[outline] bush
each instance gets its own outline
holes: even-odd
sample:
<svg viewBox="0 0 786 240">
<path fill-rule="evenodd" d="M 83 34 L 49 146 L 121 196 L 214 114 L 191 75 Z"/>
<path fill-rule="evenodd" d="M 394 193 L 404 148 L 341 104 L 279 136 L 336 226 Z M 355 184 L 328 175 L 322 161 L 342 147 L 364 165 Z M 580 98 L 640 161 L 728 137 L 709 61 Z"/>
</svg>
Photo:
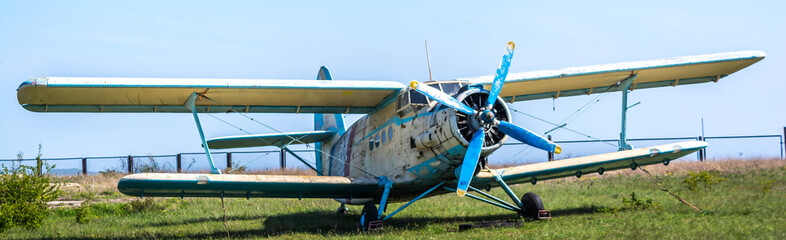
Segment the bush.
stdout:
<svg viewBox="0 0 786 240">
<path fill-rule="evenodd" d="M 770 192 L 772 187 L 774 186 L 775 180 L 768 180 L 770 181 L 766 181 L 760 182 L 760 183 L 762 187 L 762 191 L 763 195 L 765 195 Z"/>
<path fill-rule="evenodd" d="M 623 207 L 607 207 L 596 210 L 602 213 L 612 213 L 623 210 L 645 210 L 656 207 L 659 205 L 651 199 L 645 199 L 637 198 L 635 192 L 630 193 L 630 199 L 623 197 L 622 201 Z"/>
<path fill-rule="evenodd" d="M 91 212 L 89 201 L 84 201 L 79 207 L 75 208 L 75 219 L 77 223 L 81 224 L 88 223 L 92 220 L 93 216 Z"/>
<path fill-rule="evenodd" d="M 135 200 L 128 203 L 131 207 L 128 212 L 130 213 L 141 212 L 158 212 L 162 211 L 166 209 L 166 205 L 159 203 L 155 202 L 152 198 L 147 198 L 143 200 Z"/>
<path fill-rule="evenodd" d="M 47 174 L 39 174 L 40 169 L 36 167 L 21 165 L 10 167 L 2 166 L 2 170 L 0 173 L 0 233 L 6 230 L 16 226 L 28 229 L 34 229 L 39 227 L 47 213 L 47 206 L 46 202 L 54 200 L 61 194 L 58 184 L 54 184 Z M 40 153 L 37 161 L 47 172 L 55 167 L 44 162 L 40 161 Z"/>
<path fill-rule="evenodd" d="M 698 190 L 699 186 L 703 184 L 705 188 L 709 188 L 714 184 L 722 182 L 726 180 L 726 178 L 720 177 L 718 175 L 719 171 L 703 171 L 698 173 L 692 172 L 688 172 L 688 176 L 683 180 L 690 190 L 694 191 Z"/>
</svg>

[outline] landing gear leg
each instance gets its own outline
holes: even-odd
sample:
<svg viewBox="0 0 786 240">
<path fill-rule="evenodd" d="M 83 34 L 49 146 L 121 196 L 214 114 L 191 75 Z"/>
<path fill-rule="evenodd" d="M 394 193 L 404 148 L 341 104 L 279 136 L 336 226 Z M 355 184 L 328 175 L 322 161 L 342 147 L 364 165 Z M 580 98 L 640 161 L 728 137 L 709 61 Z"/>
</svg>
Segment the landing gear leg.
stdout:
<svg viewBox="0 0 786 240">
<path fill-rule="evenodd" d="M 337 207 L 336 213 L 339 215 L 345 215 L 347 213 L 347 209 L 344 203 L 341 203 L 340 207 L 338 209 Z"/>
</svg>

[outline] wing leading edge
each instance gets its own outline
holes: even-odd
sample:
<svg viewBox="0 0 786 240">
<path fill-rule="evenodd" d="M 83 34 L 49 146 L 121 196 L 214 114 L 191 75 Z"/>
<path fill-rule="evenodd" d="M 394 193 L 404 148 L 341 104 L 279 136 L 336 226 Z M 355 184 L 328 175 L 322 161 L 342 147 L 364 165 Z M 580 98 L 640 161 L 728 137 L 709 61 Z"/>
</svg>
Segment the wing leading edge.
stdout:
<svg viewBox="0 0 786 240">
<path fill-rule="evenodd" d="M 591 173 L 603 172 L 620 169 L 663 163 L 667 164 L 671 161 L 695 152 L 703 148 L 707 147 L 707 143 L 700 141 L 689 141 L 650 147 L 609 153 L 561 160 L 539 163 L 518 166 L 496 170 L 508 184 L 513 184 L 574 176 Z M 481 171 L 473 181 L 473 185 L 478 184 L 488 184 L 494 182 L 493 172 L 485 171 Z"/>
<path fill-rule="evenodd" d="M 398 92 L 407 87 L 399 82 L 387 81 L 330 81 L 308 80 L 244 79 L 111 78 L 93 78 L 50 77 L 34 79 L 23 83 L 17 90 L 18 101 L 25 109 L 35 112 L 175 112 L 186 113 L 190 112 L 183 105 L 192 93 L 199 93 L 204 96 L 196 101 L 197 111 L 214 113 L 234 111 L 241 112 L 276 113 L 367 113 L 392 101 Z"/>
<path fill-rule="evenodd" d="M 335 176 L 301 176 L 279 175 L 191 174 L 163 173 L 142 173 L 129 175 L 121 178 L 118 184 L 119 191 L 129 196 L 152 197 L 221 197 L 222 193 L 226 197 L 250 198 L 254 197 L 277 198 L 360 198 L 377 197 L 381 192 L 377 179 L 371 178 L 354 178 Z"/>
<path fill-rule="evenodd" d="M 622 90 L 614 86 L 620 82 L 636 73 L 636 77 L 630 86 L 630 90 L 637 89 L 683 85 L 716 81 L 753 64 L 765 58 L 766 54 L 761 51 L 742 51 L 723 53 L 669 58 L 654 60 L 618 63 L 568 68 L 561 69 L 514 73 L 509 74 L 500 95 L 506 102 L 512 102 L 547 98 L 551 98 L 617 91 Z M 486 76 L 457 79 L 471 82 L 484 84 L 485 88 L 489 90 L 494 76 Z"/>
</svg>

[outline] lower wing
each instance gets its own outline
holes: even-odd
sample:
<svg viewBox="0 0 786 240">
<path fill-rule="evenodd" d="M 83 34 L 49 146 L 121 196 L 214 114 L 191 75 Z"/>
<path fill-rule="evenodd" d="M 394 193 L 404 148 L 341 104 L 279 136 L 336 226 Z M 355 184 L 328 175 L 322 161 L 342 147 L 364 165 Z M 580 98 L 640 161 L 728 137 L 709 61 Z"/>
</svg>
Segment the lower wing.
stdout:
<svg viewBox="0 0 786 240">
<path fill-rule="evenodd" d="M 364 198 L 380 196 L 381 191 L 376 178 L 354 178 L 335 176 L 308 176 L 274 175 L 197 174 L 159 173 L 141 173 L 126 176 L 121 179 L 118 184 L 119 191 L 129 196 L 150 197 L 242 197 L 248 198 L 255 197 L 278 198 Z"/>
<path fill-rule="evenodd" d="M 473 180 L 473 185 L 484 186 L 494 182 L 494 172 L 498 173 L 506 183 L 511 184 L 530 182 L 534 183 L 541 180 L 552 179 L 575 176 L 579 176 L 590 173 L 603 173 L 607 171 L 626 168 L 634 169 L 640 166 L 656 164 L 660 163 L 667 164 L 672 160 L 685 156 L 707 147 L 707 143 L 700 141 L 690 141 L 677 143 L 617 152 L 561 160 L 539 163 L 518 166 L 500 169 L 493 171 L 481 171 Z"/>
</svg>

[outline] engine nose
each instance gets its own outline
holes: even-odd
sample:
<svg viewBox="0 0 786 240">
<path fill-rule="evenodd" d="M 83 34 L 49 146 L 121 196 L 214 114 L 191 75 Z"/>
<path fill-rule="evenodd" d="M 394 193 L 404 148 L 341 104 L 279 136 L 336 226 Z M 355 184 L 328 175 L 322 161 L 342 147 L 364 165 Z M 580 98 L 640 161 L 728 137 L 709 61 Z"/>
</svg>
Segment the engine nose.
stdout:
<svg viewBox="0 0 786 240">
<path fill-rule="evenodd" d="M 483 144 L 482 153 L 487 154 L 499 148 L 507 140 L 507 135 L 501 132 L 493 123 L 496 121 L 510 121 L 511 118 L 509 109 L 500 96 L 491 108 L 485 109 L 489 98 L 490 92 L 483 89 L 469 89 L 459 94 L 456 99 L 476 110 L 481 112 L 476 115 L 470 115 L 459 112 L 455 113 L 455 132 L 459 140 L 463 146 L 468 147 L 469 141 L 476 132 L 485 127 L 485 139 Z"/>
</svg>

